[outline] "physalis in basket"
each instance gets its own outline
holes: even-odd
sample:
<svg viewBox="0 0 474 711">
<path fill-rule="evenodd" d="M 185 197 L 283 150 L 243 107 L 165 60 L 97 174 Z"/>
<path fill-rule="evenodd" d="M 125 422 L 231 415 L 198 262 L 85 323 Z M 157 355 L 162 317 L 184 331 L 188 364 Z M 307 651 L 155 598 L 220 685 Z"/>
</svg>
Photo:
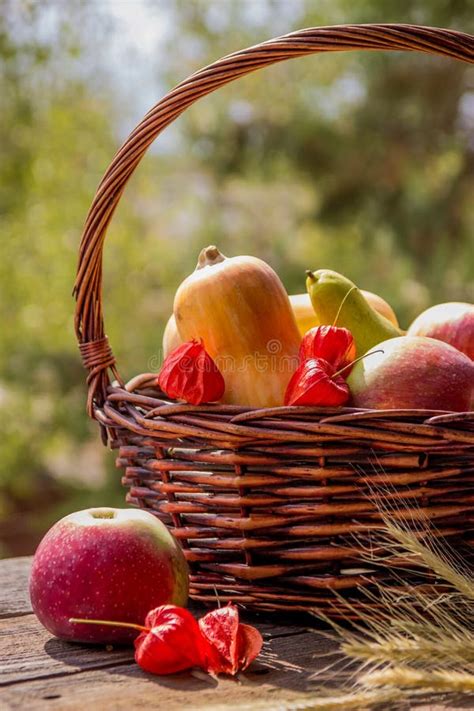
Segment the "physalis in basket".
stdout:
<svg viewBox="0 0 474 711">
<path fill-rule="evenodd" d="M 339 406 L 345 404 L 351 395 L 343 374 L 349 374 L 355 351 L 355 345 L 351 334 L 347 329 L 328 326 L 321 326 L 312 329 L 305 335 L 300 346 L 299 357 L 300 364 L 290 380 L 285 393 L 285 405 Z M 225 392 L 225 381 L 216 364 L 207 352 L 202 341 L 193 340 L 177 347 L 167 356 L 156 382 L 163 392 L 171 398 L 184 401 L 194 405 L 218 401 Z"/>
<path fill-rule="evenodd" d="M 190 404 L 197 405 L 221 400 L 225 390 L 225 384 L 224 379 L 216 364 L 206 350 L 202 340 L 198 341 L 194 339 L 175 348 L 166 358 L 157 379 L 157 384 L 166 395 L 173 399 L 183 400 Z"/>
</svg>

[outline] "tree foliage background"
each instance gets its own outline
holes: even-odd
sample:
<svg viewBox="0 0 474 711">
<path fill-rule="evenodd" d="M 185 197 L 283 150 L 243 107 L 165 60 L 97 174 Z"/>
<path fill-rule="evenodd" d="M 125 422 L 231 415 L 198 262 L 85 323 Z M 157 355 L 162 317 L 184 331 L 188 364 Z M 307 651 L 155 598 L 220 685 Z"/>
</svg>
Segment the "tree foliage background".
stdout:
<svg viewBox="0 0 474 711">
<path fill-rule="evenodd" d="M 195 105 L 160 138 L 130 183 L 111 227 L 106 251 L 104 295 L 108 333 L 125 379 L 158 363 L 163 325 L 169 314 L 176 285 L 192 270 L 200 247 L 216 242 L 226 254 L 252 253 L 272 263 L 292 294 L 304 290 L 304 269 L 329 267 L 345 273 L 362 287 L 378 292 L 391 302 L 404 325 L 433 302 L 474 299 L 474 69 L 442 58 L 398 53 L 332 53 L 277 65 L 233 83 Z M 304 26 L 361 22 L 413 22 L 474 32 L 474 0 L 357 0 L 131 0 L 127 3 L 72 0 L 0 0 L 0 424 L 0 555 L 30 553 L 42 533 L 60 515 L 87 505 L 120 504 L 124 498 L 111 453 L 102 449 L 95 426 L 86 418 L 84 376 L 73 335 L 71 294 L 81 228 L 95 189 L 112 155 L 152 101 L 200 66 L 236 49 Z"/>
</svg>

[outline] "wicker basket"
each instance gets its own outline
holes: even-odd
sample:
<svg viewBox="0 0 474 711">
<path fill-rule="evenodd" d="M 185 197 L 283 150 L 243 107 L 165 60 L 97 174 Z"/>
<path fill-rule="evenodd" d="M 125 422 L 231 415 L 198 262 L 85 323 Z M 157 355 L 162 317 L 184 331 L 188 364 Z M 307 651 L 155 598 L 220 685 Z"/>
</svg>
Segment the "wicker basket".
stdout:
<svg viewBox="0 0 474 711">
<path fill-rule="evenodd" d="M 183 547 L 191 569 L 191 595 L 197 600 L 233 599 L 254 608 L 271 610 L 320 608 L 334 610 L 334 589 L 356 598 L 358 588 L 372 579 L 357 559 L 370 531 L 380 529 L 380 515 L 370 495 L 374 486 L 386 485 L 390 499 L 399 506 L 397 515 L 408 520 L 434 521 L 438 534 L 469 542 L 474 526 L 474 412 L 462 414 L 411 410 L 372 411 L 291 407 L 260 410 L 221 405 L 191 406 L 168 401 L 155 387 L 156 374 L 141 374 L 125 385 L 121 380 L 104 330 L 101 299 L 102 253 L 106 230 L 126 184 L 152 141 L 193 102 L 223 85 L 256 70 L 287 59 L 320 52 L 363 49 L 421 51 L 474 63 L 474 36 L 449 30 L 407 25 L 358 25 L 306 29 L 236 52 L 193 74 L 163 98 L 144 118 L 117 153 L 98 188 L 83 232 L 76 285 L 76 331 L 84 364 L 88 371 L 88 413 L 100 423 L 104 443 L 119 449 L 118 465 L 126 470 L 123 482 L 129 489 L 128 502 L 153 512 L 166 523 Z"/>
</svg>

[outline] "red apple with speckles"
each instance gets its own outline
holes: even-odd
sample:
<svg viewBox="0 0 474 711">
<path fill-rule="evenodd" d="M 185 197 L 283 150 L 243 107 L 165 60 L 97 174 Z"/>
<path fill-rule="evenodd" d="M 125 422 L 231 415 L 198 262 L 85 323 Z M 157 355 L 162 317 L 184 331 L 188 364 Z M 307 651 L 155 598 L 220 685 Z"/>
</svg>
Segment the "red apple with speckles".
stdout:
<svg viewBox="0 0 474 711">
<path fill-rule="evenodd" d="M 347 379 L 351 394 L 351 403 L 356 407 L 372 409 L 419 409 L 453 411 L 460 412 L 469 411 L 474 397 L 474 362 L 454 347 L 436 339 L 412 336 L 402 336 L 385 341 L 373 347 L 363 360 L 356 363 Z"/>
<path fill-rule="evenodd" d="M 165 604 L 187 605 L 189 579 L 187 564 L 179 545 L 161 522 L 153 515 L 142 510 L 105 508 L 93 508 L 68 515 L 53 526 L 41 541 L 34 557 L 30 581 L 30 596 L 33 609 L 42 624 L 57 637 L 68 640 L 95 643 L 124 643 L 132 641 L 138 633 L 133 630 L 68 622 L 71 617 L 126 622 L 143 624 L 149 610 Z"/>
<path fill-rule="evenodd" d="M 427 309 L 416 318 L 408 329 L 407 336 L 425 336 L 438 339 L 450 344 L 474 360 L 474 304 L 459 302 L 451 302 L 436 305 Z"/>
</svg>

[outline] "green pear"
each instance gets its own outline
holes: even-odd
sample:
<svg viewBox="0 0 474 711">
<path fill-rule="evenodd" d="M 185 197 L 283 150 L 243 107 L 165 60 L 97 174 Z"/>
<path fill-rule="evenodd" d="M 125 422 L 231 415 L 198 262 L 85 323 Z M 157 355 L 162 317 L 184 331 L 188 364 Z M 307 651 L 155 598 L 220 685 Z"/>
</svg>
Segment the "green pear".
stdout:
<svg viewBox="0 0 474 711">
<path fill-rule="evenodd" d="M 320 323 L 344 327 L 351 331 L 356 345 L 356 356 L 364 355 L 370 348 L 383 341 L 403 335 L 402 331 L 371 307 L 359 289 L 349 279 L 334 271 L 324 269 L 313 272 L 308 270 L 306 284 L 316 316 Z"/>
</svg>

